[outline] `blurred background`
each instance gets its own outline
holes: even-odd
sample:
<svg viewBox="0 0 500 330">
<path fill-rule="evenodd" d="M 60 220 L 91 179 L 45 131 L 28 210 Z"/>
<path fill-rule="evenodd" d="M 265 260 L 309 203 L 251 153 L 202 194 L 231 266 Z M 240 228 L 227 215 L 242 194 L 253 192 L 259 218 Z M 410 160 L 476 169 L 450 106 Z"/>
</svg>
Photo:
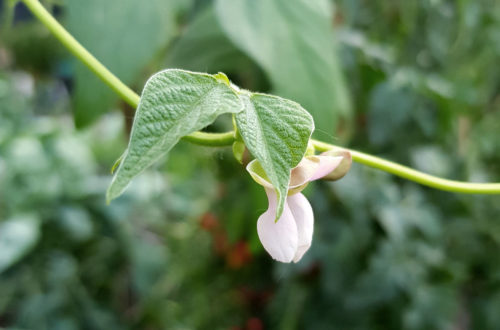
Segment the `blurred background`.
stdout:
<svg viewBox="0 0 500 330">
<path fill-rule="evenodd" d="M 182 142 L 163 160 L 134 180 L 124 195 L 106 207 L 104 196 L 113 163 L 126 147 L 134 111 L 83 66 L 18 1 L 0 1 L 0 327 L 20 329 L 394 329 L 500 329 L 500 196 L 457 195 L 430 189 L 357 164 L 345 178 L 335 183 L 313 183 L 306 191 L 315 213 L 314 245 L 298 265 L 274 263 L 261 246 L 256 233 L 256 219 L 268 207 L 264 191 L 252 181 L 228 148 L 206 148 Z M 42 2 L 73 35 L 123 81 L 139 93 L 150 74 L 168 67 L 215 73 L 223 70 L 238 86 L 255 91 L 274 93 L 298 101 L 313 114 L 317 128 L 315 138 L 379 155 L 434 175 L 460 180 L 500 182 L 500 2 L 493 0 L 411 0 L 389 1 L 347 0 L 147 0 L 48 0 Z M 208 131 L 231 130 L 230 118 L 220 118 Z"/>
</svg>

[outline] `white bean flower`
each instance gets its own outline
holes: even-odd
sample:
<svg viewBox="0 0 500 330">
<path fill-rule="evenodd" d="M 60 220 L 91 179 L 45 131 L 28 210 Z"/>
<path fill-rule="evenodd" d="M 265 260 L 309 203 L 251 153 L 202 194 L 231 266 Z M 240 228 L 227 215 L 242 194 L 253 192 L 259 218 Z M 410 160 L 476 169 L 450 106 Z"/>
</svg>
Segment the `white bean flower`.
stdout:
<svg viewBox="0 0 500 330">
<path fill-rule="evenodd" d="M 301 192 L 309 182 L 317 179 L 338 180 L 346 174 L 350 167 L 352 161 L 350 153 L 346 151 L 330 151 L 320 155 L 306 156 L 301 161 L 291 172 L 291 177 L 286 202 L 281 217 L 275 222 L 277 202 L 277 196 L 274 188 L 268 179 L 262 167 L 258 161 L 254 160 L 247 165 L 247 170 L 255 181 L 264 187 L 269 201 L 269 208 L 258 218 L 257 227 L 259 238 L 266 251 L 277 261 L 288 263 L 292 261 L 297 262 L 301 259 L 312 243 L 314 219 L 312 207 L 306 198 Z"/>
</svg>

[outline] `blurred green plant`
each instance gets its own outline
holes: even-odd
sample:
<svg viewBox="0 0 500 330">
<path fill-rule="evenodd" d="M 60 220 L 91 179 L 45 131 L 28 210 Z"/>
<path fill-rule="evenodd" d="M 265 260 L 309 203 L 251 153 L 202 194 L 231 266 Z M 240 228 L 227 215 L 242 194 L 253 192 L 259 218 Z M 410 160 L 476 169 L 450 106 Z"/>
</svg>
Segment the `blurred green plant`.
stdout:
<svg viewBox="0 0 500 330">
<path fill-rule="evenodd" d="M 182 143 L 170 153 L 168 162 L 144 173 L 123 197 L 105 208 L 102 193 L 110 179 L 108 169 L 124 146 L 127 114 L 102 115 L 92 127 L 82 131 L 73 130 L 67 96 L 55 98 L 48 91 L 65 89 L 52 78 L 64 62 L 61 56 L 53 56 L 42 73 L 33 70 L 37 52 L 18 52 L 11 40 L 35 40 L 32 34 L 42 29 L 34 22 L 18 22 L 1 38 L 0 63 L 4 72 L 0 81 L 0 198 L 1 258 L 7 245 L 11 249 L 9 265 L 0 273 L 0 326 L 45 329 L 100 328 L 205 329 L 250 328 L 254 325 L 281 329 L 454 329 L 458 328 L 497 329 L 499 325 L 500 294 L 498 196 L 453 195 L 425 188 L 358 165 L 340 182 L 307 188 L 317 219 L 313 246 L 299 265 L 273 265 L 263 253 L 255 232 L 255 220 L 266 207 L 264 194 L 245 177 L 228 151 L 207 150 Z M 337 0 L 334 17 L 338 56 L 352 97 L 353 131 L 349 146 L 376 153 L 435 175 L 479 181 L 498 180 L 500 172 L 498 73 L 500 8 L 496 1 L 414 1 L 374 2 Z M 174 40 L 133 79 L 132 86 L 141 86 L 145 75 L 162 68 L 161 57 L 174 67 L 211 72 L 226 70 L 230 78 L 245 88 L 262 91 L 278 90 L 264 69 L 227 37 L 221 28 L 209 23 L 194 28 L 206 13 L 215 12 L 212 2 L 198 1 L 186 7 Z M 19 69 L 31 71 L 37 96 L 32 98 L 18 92 Z M 83 161 L 79 156 L 60 156 L 81 146 L 91 154 L 88 166 L 76 167 L 72 159 Z M 232 126 L 223 120 L 208 129 L 221 132 Z M 219 40 L 221 53 L 206 40 Z M 12 244 L 9 232 L 23 233 Z M 5 53 L 15 60 L 5 67 Z M 93 84 L 97 94 L 104 87 Z M 34 30 L 20 31 L 29 24 Z M 16 61 L 21 53 L 26 60 Z"/>
</svg>

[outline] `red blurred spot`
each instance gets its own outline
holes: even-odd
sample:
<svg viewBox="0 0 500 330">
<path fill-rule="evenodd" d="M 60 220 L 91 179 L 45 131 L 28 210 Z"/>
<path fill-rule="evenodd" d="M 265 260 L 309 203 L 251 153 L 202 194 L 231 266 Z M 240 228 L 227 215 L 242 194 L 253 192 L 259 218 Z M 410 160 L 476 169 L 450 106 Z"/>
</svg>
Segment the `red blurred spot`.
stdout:
<svg viewBox="0 0 500 330">
<path fill-rule="evenodd" d="M 249 318 L 246 323 L 246 330 L 263 330 L 264 328 L 263 323 L 259 318 L 253 317 L 251 318 Z"/>
<path fill-rule="evenodd" d="M 219 222 L 217 218 L 213 213 L 207 212 L 202 216 L 200 220 L 200 224 L 201 228 L 207 231 L 212 231 L 219 226 Z"/>
<path fill-rule="evenodd" d="M 249 248 L 248 243 L 244 241 L 240 241 L 234 245 L 228 252 L 226 256 L 226 261 L 228 266 L 233 269 L 237 269 L 242 267 L 248 263 L 252 260 L 252 255 Z"/>
</svg>

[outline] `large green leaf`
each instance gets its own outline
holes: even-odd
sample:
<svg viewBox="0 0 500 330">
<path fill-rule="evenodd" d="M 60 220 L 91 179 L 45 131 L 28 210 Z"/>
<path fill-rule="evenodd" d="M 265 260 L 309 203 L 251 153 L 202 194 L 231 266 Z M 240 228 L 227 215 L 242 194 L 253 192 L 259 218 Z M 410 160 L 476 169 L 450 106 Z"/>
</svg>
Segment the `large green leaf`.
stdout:
<svg viewBox="0 0 500 330">
<path fill-rule="evenodd" d="M 305 153 L 309 139 L 314 129 L 314 123 L 310 114 L 295 102 L 275 96 L 263 94 L 247 94 L 243 92 L 240 96 L 246 109 L 235 116 L 238 129 L 246 145 L 254 157 L 258 159 L 267 176 L 275 188 L 278 196 L 277 219 L 281 216 L 287 194 L 291 169 L 298 165 Z"/>
<path fill-rule="evenodd" d="M 297 101 L 310 111 L 316 121 L 317 131 L 316 136 L 330 141 L 337 132 L 339 119 L 351 117 L 350 101 L 336 54 L 332 17 L 333 10 L 328 0 L 216 0 L 216 10 L 220 24 L 233 42 L 263 67 L 270 79 L 277 94 Z"/>
<path fill-rule="evenodd" d="M 120 195 L 132 178 L 165 154 L 184 136 L 201 129 L 212 123 L 220 115 L 226 113 L 236 113 L 242 110 L 243 106 L 235 91 L 229 86 L 229 82 L 226 76 L 222 74 L 212 75 L 174 69 L 170 69 L 158 73 L 152 76 L 145 85 L 133 124 L 129 145 L 118 168 L 107 193 L 107 201 L 113 199 Z"/>
<path fill-rule="evenodd" d="M 169 50 L 166 63 L 168 67 L 173 67 L 196 71 L 227 72 L 236 68 L 240 70 L 254 63 L 228 39 L 217 20 L 213 6 L 208 6 L 199 12 L 187 26 L 180 37 Z"/>
<path fill-rule="evenodd" d="M 154 57 L 161 48 L 166 46 L 173 36 L 175 31 L 175 1 L 155 0 L 146 1 L 124 0 L 66 0 L 67 17 L 66 21 L 68 30 L 94 55 L 126 84 L 130 84 L 139 78 L 141 71 Z M 110 108 L 117 99 L 112 90 L 103 83 L 88 69 L 81 64 L 77 62 L 75 75 L 76 79 L 74 95 L 75 121 L 78 126 L 84 126 L 94 121 L 102 113 Z"/>
</svg>

